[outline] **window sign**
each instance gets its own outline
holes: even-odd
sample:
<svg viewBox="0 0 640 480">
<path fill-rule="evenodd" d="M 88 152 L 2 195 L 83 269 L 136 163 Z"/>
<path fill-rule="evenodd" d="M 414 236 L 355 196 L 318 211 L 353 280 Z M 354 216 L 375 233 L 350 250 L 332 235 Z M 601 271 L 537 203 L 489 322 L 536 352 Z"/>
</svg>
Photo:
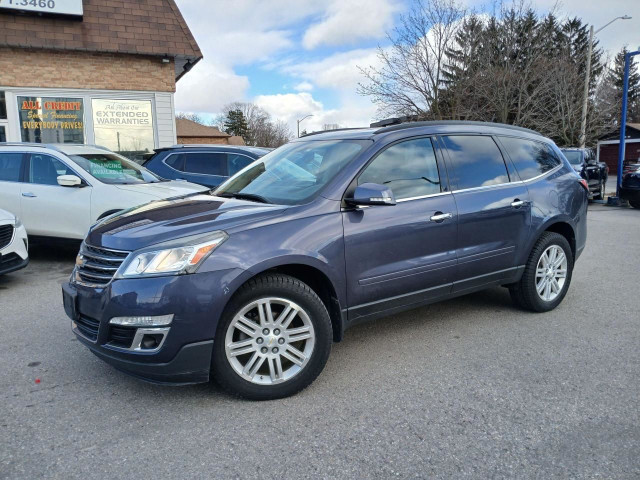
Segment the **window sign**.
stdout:
<svg viewBox="0 0 640 480">
<path fill-rule="evenodd" d="M 22 141 L 40 143 L 84 143 L 84 117 L 83 100 L 78 98 L 28 97 L 18 96 L 17 101 L 20 120 L 20 126 Z"/>
<path fill-rule="evenodd" d="M 92 99 L 93 122 L 95 143 L 136 161 L 141 162 L 155 147 L 152 108 L 151 100 L 126 100 Z"/>
<path fill-rule="evenodd" d="M 83 16 L 83 5 L 82 0 L 0 0 L 0 10 L 14 10 L 30 12 L 60 15 Z"/>
</svg>

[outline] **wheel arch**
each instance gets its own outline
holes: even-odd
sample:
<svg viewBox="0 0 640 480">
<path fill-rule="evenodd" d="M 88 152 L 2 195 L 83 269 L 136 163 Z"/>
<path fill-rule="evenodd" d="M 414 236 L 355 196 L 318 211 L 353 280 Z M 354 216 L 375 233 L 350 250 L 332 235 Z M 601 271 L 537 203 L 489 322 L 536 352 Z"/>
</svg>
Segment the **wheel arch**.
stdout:
<svg viewBox="0 0 640 480">
<path fill-rule="evenodd" d="M 560 234 L 566 238 L 572 250 L 573 259 L 575 260 L 576 256 L 576 236 L 575 229 L 571 223 L 566 219 L 556 218 L 548 222 L 540 229 L 538 234 L 534 241 L 530 246 L 529 251 L 533 248 L 541 236 L 546 232 L 552 232 Z"/>
</svg>

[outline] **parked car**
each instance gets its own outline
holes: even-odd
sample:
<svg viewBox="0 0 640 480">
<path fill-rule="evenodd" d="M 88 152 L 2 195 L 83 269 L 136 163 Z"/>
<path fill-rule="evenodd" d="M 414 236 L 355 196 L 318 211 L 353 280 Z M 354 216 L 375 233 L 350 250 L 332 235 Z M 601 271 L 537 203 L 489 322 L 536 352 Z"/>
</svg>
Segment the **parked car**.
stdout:
<svg viewBox="0 0 640 480">
<path fill-rule="evenodd" d="M 20 143 L 1 143 L 0 148 L 0 207 L 15 213 L 21 218 L 29 236 L 58 237 L 72 239 L 81 239 L 85 237 L 91 225 L 99 219 L 119 211 L 155 200 L 164 199 L 206 191 L 205 187 L 185 182 L 166 181 L 133 162 L 106 149 L 94 146 L 65 144 L 51 145 Z"/>
<path fill-rule="evenodd" d="M 18 270 L 27 266 L 29 261 L 28 250 L 28 241 L 26 231 L 22 223 L 18 217 L 7 211 L 0 209 L 0 275 Z"/>
<path fill-rule="evenodd" d="M 149 170 L 166 179 L 184 180 L 214 188 L 218 186 L 229 177 L 233 175 L 257 159 L 268 153 L 273 149 L 256 147 L 219 145 L 177 145 L 155 150 L 156 154 L 143 164 Z"/>
<path fill-rule="evenodd" d="M 214 192 L 131 210 L 125 215 L 115 215 L 93 226 L 82 245 L 71 278 L 63 287 L 63 301 L 75 334 L 94 354 L 121 370 L 150 381 L 179 384 L 205 382 L 213 375 L 230 392 L 253 399 L 271 399 L 292 395 L 311 383 L 322 372 L 333 342 L 341 340 L 346 329 L 358 323 L 441 300 L 500 285 L 508 287 L 515 304 L 538 313 L 556 308 L 569 290 L 574 264 L 586 245 L 587 182 L 579 177 L 552 141 L 530 130 L 495 124 L 468 122 L 428 122 L 329 132 L 306 136 L 281 147 L 229 179 Z"/>
<path fill-rule="evenodd" d="M 620 198 L 627 200 L 631 206 L 637 209 L 640 209 L 640 163 L 636 164 L 626 165 L 623 171 L 620 193 Z"/>
<path fill-rule="evenodd" d="M 579 175 L 588 182 L 589 191 L 595 200 L 604 200 L 606 192 L 606 184 L 608 177 L 609 169 L 606 163 L 597 161 L 596 156 L 592 149 L 582 148 L 563 148 L 561 150 L 572 166 Z"/>
</svg>

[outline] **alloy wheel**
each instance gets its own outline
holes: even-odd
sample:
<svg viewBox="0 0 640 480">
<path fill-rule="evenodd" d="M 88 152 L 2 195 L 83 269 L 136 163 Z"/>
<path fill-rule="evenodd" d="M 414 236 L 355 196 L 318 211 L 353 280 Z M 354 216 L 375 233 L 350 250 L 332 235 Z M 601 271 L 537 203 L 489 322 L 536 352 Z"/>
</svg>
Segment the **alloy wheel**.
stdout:
<svg viewBox="0 0 640 480">
<path fill-rule="evenodd" d="M 307 312 L 294 302 L 283 298 L 268 297 L 253 301 L 242 308 L 234 317 L 227 330 L 225 338 L 225 351 L 227 360 L 235 372 L 244 379 L 256 384 L 269 385 L 285 382 L 298 374 L 310 360 L 315 342 L 314 328 Z"/>
<path fill-rule="evenodd" d="M 547 302 L 555 300 L 562 291 L 566 281 L 567 273 L 567 257 L 565 252 L 559 245 L 552 245 L 544 250 L 538 262 L 536 269 L 536 289 L 538 294 L 541 299 Z"/>
</svg>

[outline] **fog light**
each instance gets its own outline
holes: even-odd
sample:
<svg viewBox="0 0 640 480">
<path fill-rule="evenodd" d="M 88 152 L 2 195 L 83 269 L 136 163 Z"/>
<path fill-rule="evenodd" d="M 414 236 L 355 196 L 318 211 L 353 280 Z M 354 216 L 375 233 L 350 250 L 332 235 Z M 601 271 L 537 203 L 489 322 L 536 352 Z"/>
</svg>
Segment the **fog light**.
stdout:
<svg viewBox="0 0 640 480">
<path fill-rule="evenodd" d="M 120 317 L 115 317 L 110 320 L 109 324 L 116 325 L 138 327 L 144 327 L 165 326 L 171 324 L 174 316 L 172 313 L 168 315 L 154 316 L 142 316 Z"/>
<path fill-rule="evenodd" d="M 160 344 L 164 336 L 163 334 L 145 334 L 143 337 L 140 345 L 141 349 L 153 349 L 157 348 Z"/>
</svg>

